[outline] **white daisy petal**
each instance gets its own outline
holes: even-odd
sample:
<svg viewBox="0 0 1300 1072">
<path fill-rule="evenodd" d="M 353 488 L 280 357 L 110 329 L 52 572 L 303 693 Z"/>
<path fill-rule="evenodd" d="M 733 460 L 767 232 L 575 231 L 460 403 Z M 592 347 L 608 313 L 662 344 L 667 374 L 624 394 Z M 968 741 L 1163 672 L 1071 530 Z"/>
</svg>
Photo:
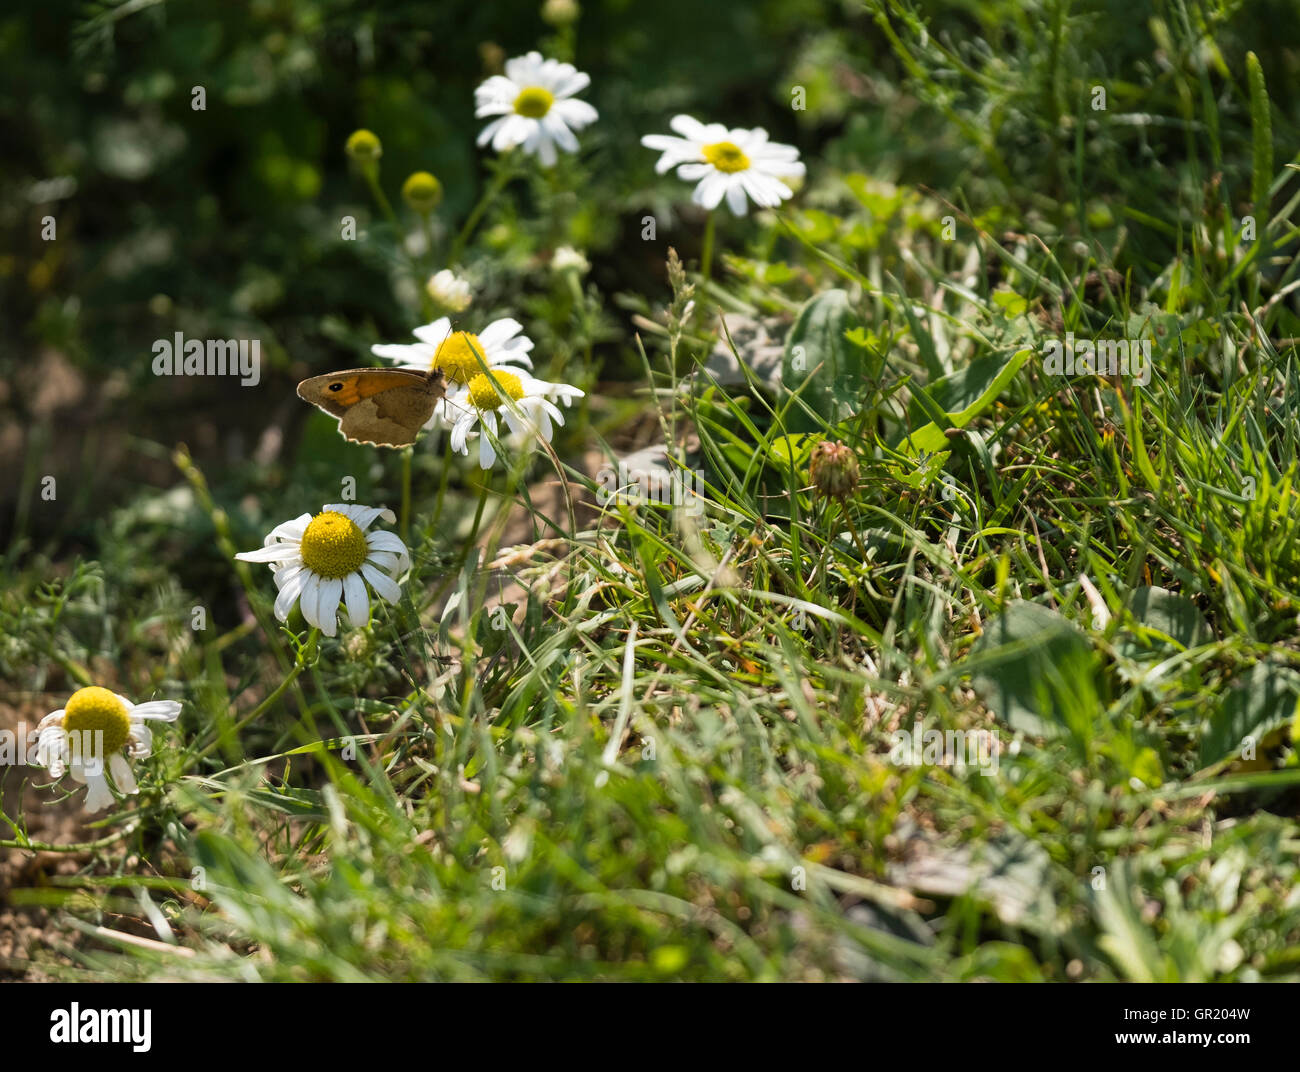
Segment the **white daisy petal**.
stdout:
<svg viewBox="0 0 1300 1072">
<path fill-rule="evenodd" d="M 138 794 L 138 787 L 129 763 L 123 754 L 118 751 L 109 758 L 109 769 L 115 784 L 122 793 L 128 795 Z"/>
<path fill-rule="evenodd" d="M 467 438 L 477 418 L 474 411 L 469 410 L 458 419 L 452 429 L 450 440 L 450 445 L 453 451 L 468 455 Z"/>
<path fill-rule="evenodd" d="M 366 561 L 394 577 L 399 576 L 402 557 L 389 552 L 375 551 L 367 556 Z"/>
<path fill-rule="evenodd" d="M 370 549 L 378 551 L 388 551 L 400 555 L 406 552 L 405 544 L 398 536 L 391 532 L 380 530 L 369 534 L 367 538 L 367 544 Z"/>
<path fill-rule="evenodd" d="M 362 563 L 361 572 L 379 597 L 392 604 L 400 603 L 401 593 L 400 586 L 389 577 L 374 566 L 368 563 Z"/>
<path fill-rule="evenodd" d="M 539 122 L 536 128 L 524 145 L 525 151 L 532 155 L 537 155 L 544 167 L 552 167 L 558 158 L 554 142 L 545 129 Z"/>
<path fill-rule="evenodd" d="M 87 787 L 87 793 L 83 809 L 88 813 L 94 813 L 113 805 L 114 798 L 107 781 L 103 774 L 92 774 L 83 771 L 85 778 L 77 780 L 84 780 Z"/>
<path fill-rule="evenodd" d="M 235 558 L 245 562 L 260 563 L 284 562 L 300 556 L 299 544 L 278 543 L 252 551 L 236 553 Z"/>
<path fill-rule="evenodd" d="M 696 181 L 716 172 L 713 165 L 708 163 L 700 162 L 682 164 L 677 171 L 677 176 L 684 181 Z"/>
<path fill-rule="evenodd" d="M 282 622 L 287 621 L 294 605 L 300 597 L 305 583 L 311 572 L 304 567 L 298 567 L 291 572 L 286 570 L 276 575 L 278 581 L 283 573 L 289 575 L 285 577 L 274 607 L 274 612 L 277 619 Z"/>
<path fill-rule="evenodd" d="M 715 172 L 702 180 L 696 187 L 692 195 L 692 200 L 706 209 L 711 210 L 715 209 L 721 201 L 726 192 L 728 185 L 726 174 Z"/>
<path fill-rule="evenodd" d="M 551 91 L 556 98 L 568 98 L 590 86 L 590 76 L 583 72 L 570 69 L 553 87 Z"/>
<path fill-rule="evenodd" d="M 497 153 L 514 147 L 524 142 L 536 126 L 536 120 L 513 114 L 500 121 L 500 125 L 492 140 L 492 147 Z"/>
<path fill-rule="evenodd" d="M 487 470 L 491 468 L 495 462 L 496 458 L 496 452 L 495 447 L 492 442 L 492 437 L 486 434 L 480 435 L 479 446 L 479 462 L 481 469 Z"/>
<path fill-rule="evenodd" d="M 451 320 L 446 317 L 441 317 L 430 323 L 413 329 L 413 334 L 430 348 L 430 357 L 452 332 Z"/>
<path fill-rule="evenodd" d="M 371 347 L 372 354 L 404 367 L 424 369 L 431 366 L 434 356 L 434 347 L 422 345 L 392 344 L 376 344 Z"/>
<path fill-rule="evenodd" d="M 321 583 L 317 606 L 317 614 L 320 628 L 325 636 L 334 637 L 337 632 L 337 616 L 343 590 L 343 582 L 341 578 L 324 578 Z"/>
<path fill-rule="evenodd" d="M 275 527 L 264 541 L 264 545 L 269 544 L 271 540 L 299 541 L 311 519 L 311 513 L 305 513 L 292 520 L 281 524 Z"/>
<path fill-rule="evenodd" d="M 37 750 L 37 762 L 47 769 L 52 777 L 56 779 L 61 778 L 66 769 L 69 747 L 67 732 L 60 724 L 43 729 L 39 736 Z"/>
<path fill-rule="evenodd" d="M 367 589 L 360 573 L 356 571 L 346 576 L 343 580 L 343 593 L 350 624 L 355 627 L 362 628 L 368 624 L 370 608 Z"/>
<path fill-rule="evenodd" d="M 178 718 L 182 708 L 182 704 L 176 701 L 150 701 L 135 706 L 130 713 L 131 720 L 155 720 L 173 722 Z"/>
<path fill-rule="evenodd" d="M 510 117 L 506 116 L 493 121 L 482 129 L 476 140 L 476 144 L 481 147 L 492 141 L 497 133 L 508 121 Z"/>
<path fill-rule="evenodd" d="M 567 152 L 574 153 L 578 151 L 579 147 L 578 139 L 566 124 L 564 120 L 552 110 L 541 121 L 544 132 L 562 149 Z"/>
<path fill-rule="evenodd" d="M 66 712 L 65 709 L 59 709 L 48 714 L 41 719 L 36 728 L 36 732 L 38 736 L 48 728 L 57 726 L 61 728 L 63 718 Z"/>
<path fill-rule="evenodd" d="M 727 184 L 726 195 L 728 206 L 735 215 L 742 216 L 747 214 L 748 203 L 743 178 L 734 178 Z"/>
<path fill-rule="evenodd" d="M 310 571 L 305 571 L 306 575 L 303 585 L 300 600 L 300 610 L 307 624 L 313 627 L 320 627 L 318 609 L 323 579 L 318 575 Z"/>
<path fill-rule="evenodd" d="M 522 332 L 522 325 L 516 320 L 512 318 L 501 318 L 494 321 L 476 334 L 483 347 L 489 354 L 497 349 Z"/>
<path fill-rule="evenodd" d="M 141 758 L 146 757 L 151 754 L 153 737 L 151 729 L 146 725 L 142 723 L 133 725 L 128 742 L 127 751 L 132 758 Z"/>
<path fill-rule="evenodd" d="M 386 514 L 395 519 L 391 512 L 382 507 L 368 507 L 357 504 L 328 504 L 323 507 L 323 511 L 340 513 L 352 520 L 364 533 L 374 521 Z"/>
<path fill-rule="evenodd" d="M 569 99 L 558 100 L 551 111 L 557 114 L 574 130 L 580 130 L 593 123 L 598 119 L 598 112 L 594 107 L 585 101 Z"/>
<path fill-rule="evenodd" d="M 684 138 L 693 141 L 701 142 L 709 140 L 707 127 L 689 115 L 680 114 L 670 120 L 669 126 Z"/>
</svg>

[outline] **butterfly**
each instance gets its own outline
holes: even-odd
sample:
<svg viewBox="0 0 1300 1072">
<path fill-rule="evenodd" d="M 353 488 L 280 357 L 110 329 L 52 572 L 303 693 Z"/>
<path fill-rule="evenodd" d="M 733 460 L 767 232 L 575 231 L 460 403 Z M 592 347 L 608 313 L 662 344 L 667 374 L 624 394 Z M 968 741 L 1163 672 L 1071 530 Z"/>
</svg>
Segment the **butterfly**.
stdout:
<svg viewBox="0 0 1300 1072">
<path fill-rule="evenodd" d="M 395 448 L 413 444 L 425 423 L 432 417 L 437 401 L 446 395 L 442 370 L 382 369 L 368 368 L 346 370 L 307 379 L 298 384 L 297 395 L 339 420 L 339 431 L 348 441 Z"/>
</svg>

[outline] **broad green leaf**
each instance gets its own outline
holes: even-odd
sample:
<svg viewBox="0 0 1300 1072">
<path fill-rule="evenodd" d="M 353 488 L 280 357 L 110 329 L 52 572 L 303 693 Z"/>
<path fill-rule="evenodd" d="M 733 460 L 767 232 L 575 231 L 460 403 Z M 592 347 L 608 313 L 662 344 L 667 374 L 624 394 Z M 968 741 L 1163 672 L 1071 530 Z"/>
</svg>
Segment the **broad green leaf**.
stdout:
<svg viewBox="0 0 1300 1072">
<path fill-rule="evenodd" d="M 1068 729 L 1085 732 L 1072 715 L 1090 716 L 1097 701 L 1096 673 L 1097 657 L 1086 635 L 1054 610 L 1029 602 L 1013 602 L 1000 614 L 986 622 L 984 631 L 968 657 L 975 691 L 1001 721 L 1020 731 L 1048 737 Z"/>
<path fill-rule="evenodd" d="M 1129 610 L 1137 624 L 1144 630 L 1154 631 L 1185 649 L 1207 643 L 1214 638 L 1211 629 L 1197 606 L 1190 600 L 1161 587 L 1145 586 L 1135 590 L 1129 600 Z"/>
<path fill-rule="evenodd" d="M 866 387 L 866 352 L 846 339 L 846 333 L 860 325 L 844 289 L 832 289 L 815 296 L 804 305 L 787 339 L 782 370 L 783 386 L 790 392 L 799 391 L 804 407 L 797 402 L 788 411 L 787 424 L 791 431 L 809 432 L 838 423 L 856 413 Z M 821 422 L 805 410 L 805 405 Z"/>
<path fill-rule="evenodd" d="M 1248 759 L 1262 755 L 1265 738 L 1286 726 L 1297 714 L 1300 691 L 1300 675 L 1275 663 L 1259 662 L 1234 682 L 1205 726 L 1200 747 L 1200 765 L 1205 767 L 1230 757 Z"/>
<path fill-rule="evenodd" d="M 1001 289 L 993 292 L 991 296 L 993 303 L 1003 310 L 1007 316 L 1013 318 L 1023 315 L 1028 309 L 1028 301 L 1023 297 L 1008 289 Z"/>
<path fill-rule="evenodd" d="M 949 427 L 963 428 L 995 401 L 1030 357 L 1033 352 L 1029 349 L 1022 349 L 1011 356 L 996 372 L 975 398 L 963 408 L 946 414 Z M 897 448 L 915 457 L 922 452 L 936 452 L 946 449 L 949 445 L 944 429 L 938 422 L 931 422 L 902 437 Z"/>
<path fill-rule="evenodd" d="M 960 369 L 925 385 L 924 392 L 930 403 L 941 411 L 946 419 L 948 413 L 961 411 L 976 402 L 1006 365 L 1006 357 L 996 354 L 986 354 L 974 359 Z M 913 397 L 908 404 L 908 416 L 915 423 L 940 419 L 918 396 L 920 392 L 913 386 Z"/>
<path fill-rule="evenodd" d="M 800 433 L 796 433 L 788 435 L 775 434 L 767 447 L 767 452 L 775 467 L 786 473 L 792 472 L 801 480 L 805 476 L 810 455 L 816 443 L 822 441 L 822 437 Z"/>
</svg>

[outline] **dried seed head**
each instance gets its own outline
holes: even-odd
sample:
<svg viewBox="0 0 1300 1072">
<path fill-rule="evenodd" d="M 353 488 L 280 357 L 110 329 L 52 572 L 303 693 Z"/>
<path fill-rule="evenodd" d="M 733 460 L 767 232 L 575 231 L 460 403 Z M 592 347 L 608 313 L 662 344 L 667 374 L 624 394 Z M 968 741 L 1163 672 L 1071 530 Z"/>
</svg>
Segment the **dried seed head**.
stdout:
<svg viewBox="0 0 1300 1072">
<path fill-rule="evenodd" d="M 811 454 L 809 470 L 811 482 L 820 496 L 844 499 L 856 490 L 859 477 L 858 461 L 853 449 L 840 442 L 821 441 L 815 446 Z"/>
</svg>

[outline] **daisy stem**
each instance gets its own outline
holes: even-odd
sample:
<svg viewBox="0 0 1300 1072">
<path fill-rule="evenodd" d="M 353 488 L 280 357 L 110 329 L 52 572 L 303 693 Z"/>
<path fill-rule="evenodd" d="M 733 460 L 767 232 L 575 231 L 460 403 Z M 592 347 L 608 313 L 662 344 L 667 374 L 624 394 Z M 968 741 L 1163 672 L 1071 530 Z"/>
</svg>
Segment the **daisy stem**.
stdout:
<svg viewBox="0 0 1300 1072">
<path fill-rule="evenodd" d="M 436 263 L 436 255 L 431 213 L 427 212 L 418 212 L 421 225 L 421 230 L 425 240 L 425 254 L 427 258 L 427 268 L 414 264 L 414 280 L 418 289 L 422 311 L 426 320 L 433 320 L 436 310 L 435 303 L 427 288 L 426 282 L 429 278 Z"/>
<path fill-rule="evenodd" d="M 400 537 L 404 543 L 409 544 L 409 525 L 411 490 L 411 476 L 413 447 L 407 446 L 402 453 L 401 500 L 399 527 Z"/>
<path fill-rule="evenodd" d="M 869 557 L 855 524 L 850 514 L 844 498 L 839 499 L 840 514 L 852 534 L 865 567 L 869 564 Z"/>
<path fill-rule="evenodd" d="M 246 726 L 260 717 L 274 705 L 293 684 L 306 667 L 315 660 L 320 634 L 319 628 L 312 627 L 307 640 L 297 654 L 293 665 L 280 685 L 259 704 L 254 710 L 232 725 L 225 733 L 220 735 L 194 756 L 194 763 L 202 761 L 220 746 L 223 741 L 232 737 Z"/>
<path fill-rule="evenodd" d="M 483 195 L 471 211 L 449 250 L 447 261 L 448 267 L 453 267 L 457 264 L 470 237 L 488 208 L 514 175 L 514 170 L 510 163 L 510 154 L 503 154 L 494 177 L 485 190 Z"/>
<path fill-rule="evenodd" d="M 452 468 L 449 444 L 444 456 L 444 461 L 442 468 L 432 521 L 429 527 L 431 531 L 436 531 L 442 512 L 449 481 L 450 472 Z"/>
<path fill-rule="evenodd" d="M 466 555 L 469 548 L 474 545 L 480 527 L 486 504 L 490 491 L 490 482 L 485 474 L 480 485 L 480 495 L 471 531 L 466 541 Z"/>
<path fill-rule="evenodd" d="M 397 221 L 394 211 L 378 181 L 377 168 L 368 167 L 363 169 L 364 176 L 375 200 L 388 221 L 396 227 Z"/>
<path fill-rule="evenodd" d="M 703 280 L 707 282 L 711 277 L 711 270 L 716 222 L 716 212 L 709 211 L 704 232 L 701 259 L 701 273 Z"/>
<path fill-rule="evenodd" d="M 131 823 L 125 827 L 97 840 L 87 842 L 63 844 L 53 844 L 29 839 L 25 837 L 15 840 L 0 839 L 0 848 L 50 852 L 73 853 L 92 851 L 121 840 L 135 831 L 139 824 Z"/>
</svg>

